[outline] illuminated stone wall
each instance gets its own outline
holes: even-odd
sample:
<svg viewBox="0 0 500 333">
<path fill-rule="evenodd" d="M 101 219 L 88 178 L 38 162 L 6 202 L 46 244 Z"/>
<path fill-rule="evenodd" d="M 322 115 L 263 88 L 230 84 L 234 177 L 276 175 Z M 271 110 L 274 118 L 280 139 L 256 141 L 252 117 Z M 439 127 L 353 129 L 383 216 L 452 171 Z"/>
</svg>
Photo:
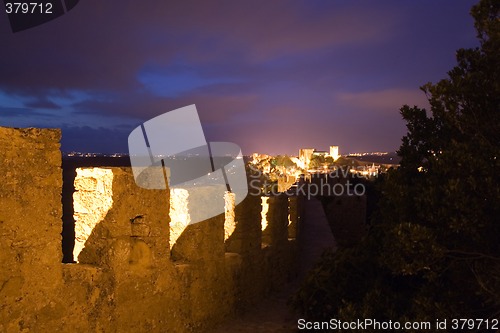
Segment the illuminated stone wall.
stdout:
<svg viewBox="0 0 500 333">
<path fill-rule="evenodd" d="M 267 224 L 263 231 L 263 239 L 262 241 L 264 245 L 281 246 L 288 238 L 288 233 L 287 228 L 289 223 L 288 220 L 288 197 L 285 195 L 276 196 L 267 198 L 268 209 L 266 215 L 266 220 Z"/>
<path fill-rule="evenodd" d="M 269 283 L 265 283 L 266 293 L 277 290 L 295 277 L 295 258 L 297 249 L 295 240 L 288 240 L 288 231 L 289 219 L 288 215 L 289 207 L 289 203 L 288 196 L 283 195 L 271 197 L 267 200 L 269 205 L 267 215 L 268 226 L 262 231 L 263 255 L 263 266 L 269 279 Z"/>
<path fill-rule="evenodd" d="M 170 189 L 170 216 L 171 220 L 170 227 L 170 234 L 169 247 L 171 250 L 184 230 L 191 222 L 188 206 L 189 192 L 184 189 Z"/>
<path fill-rule="evenodd" d="M 235 194 L 230 192 L 226 191 L 224 198 L 225 217 L 224 230 L 224 242 L 234 233 L 236 227 L 235 214 Z"/>
<path fill-rule="evenodd" d="M 0 175 L 2 182 L 0 189 L 0 255 L 2 266 L 0 273 L 0 332 L 200 332 L 211 328 L 230 314 L 253 305 L 272 290 L 278 289 L 292 276 L 296 243 L 288 238 L 288 210 L 293 211 L 286 198 L 269 198 L 268 228 L 272 231 L 269 246 L 262 248 L 261 198 L 250 196 L 237 206 L 232 206 L 230 196 L 226 196 L 226 212 L 218 216 L 186 227 L 173 222 L 186 212 L 179 209 L 176 216 L 170 205 L 182 206 L 182 201 L 172 197 L 170 190 L 148 190 L 137 187 L 130 168 L 89 168 L 79 170 L 75 182 L 75 224 L 79 264 L 62 264 L 61 233 L 62 226 L 61 191 L 62 187 L 61 154 L 59 149 L 60 131 L 50 130 L 0 128 Z M 190 201 L 188 196 L 186 206 L 195 209 L 196 201 Z"/>
<path fill-rule="evenodd" d="M 289 204 L 288 205 L 288 238 L 291 239 L 295 239 L 297 238 L 297 234 L 300 222 L 300 210 L 299 206 L 302 202 L 299 198 L 295 196 L 296 197 L 289 197 L 288 200 Z"/>
<path fill-rule="evenodd" d="M 239 312 L 257 303 L 266 293 L 266 284 L 269 284 L 269 278 L 266 274 L 266 267 L 264 267 L 264 257 L 262 247 L 262 201 L 260 197 L 252 196 L 247 196 L 239 205 L 235 207 L 235 229 L 231 236 L 226 240 L 226 255 L 231 254 L 233 261 L 239 260 L 233 271 L 238 276 L 235 280 L 235 298 L 236 302 L 235 307 Z"/>
<path fill-rule="evenodd" d="M 46 331 L 60 322 L 60 315 L 63 304 L 55 296 L 62 287 L 62 266 L 61 235 L 62 221 L 61 192 L 62 184 L 61 157 L 59 141 L 62 133 L 58 130 L 24 129 L 0 128 L 0 264 L 0 332 L 26 332 L 36 329 L 41 332 Z"/>
<path fill-rule="evenodd" d="M 78 262 L 79 255 L 85 246 L 85 244 L 96 225 L 104 219 L 107 213 L 112 206 L 113 202 L 112 196 L 113 196 L 112 190 L 113 174 L 111 170 L 100 168 L 90 168 L 84 169 L 78 168 L 76 171 L 77 174 L 74 182 L 75 190 L 73 197 L 75 228 L 75 243 L 73 253 L 74 260 Z"/>
</svg>

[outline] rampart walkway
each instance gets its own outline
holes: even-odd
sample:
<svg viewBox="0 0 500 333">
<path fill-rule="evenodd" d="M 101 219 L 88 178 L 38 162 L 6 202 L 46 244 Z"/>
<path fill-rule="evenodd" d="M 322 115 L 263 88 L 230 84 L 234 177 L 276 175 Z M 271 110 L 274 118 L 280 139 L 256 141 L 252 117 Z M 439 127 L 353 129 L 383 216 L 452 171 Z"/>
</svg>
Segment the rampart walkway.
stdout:
<svg viewBox="0 0 500 333">
<path fill-rule="evenodd" d="M 314 265 L 325 249 L 335 247 L 336 245 L 330 228 L 322 206 L 319 200 L 314 198 L 305 201 L 304 214 L 304 221 L 302 221 L 302 226 L 300 244 L 300 262 L 298 279 L 286 286 L 280 293 L 270 296 L 259 304 L 254 308 L 241 316 L 229 319 L 219 327 L 212 331 L 212 333 L 239 332 L 295 332 L 297 328 L 297 316 L 289 310 L 286 303 L 290 295 L 297 289 L 305 275 Z"/>
</svg>

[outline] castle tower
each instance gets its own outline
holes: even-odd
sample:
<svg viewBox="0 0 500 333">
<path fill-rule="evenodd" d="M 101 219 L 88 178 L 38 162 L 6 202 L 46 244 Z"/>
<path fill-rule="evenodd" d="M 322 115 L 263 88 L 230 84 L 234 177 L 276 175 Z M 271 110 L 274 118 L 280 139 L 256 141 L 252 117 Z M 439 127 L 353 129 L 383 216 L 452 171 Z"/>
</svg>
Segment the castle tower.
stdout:
<svg viewBox="0 0 500 333">
<path fill-rule="evenodd" d="M 299 152 L 299 159 L 302 163 L 303 168 L 307 168 L 310 162 L 310 160 L 312 156 L 315 149 L 311 148 L 307 148 L 303 149 L 300 149 Z"/>
<path fill-rule="evenodd" d="M 330 146 L 330 155 L 334 160 L 335 161 L 340 157 L 339 152 L 339 146 Z"/>
</svg>

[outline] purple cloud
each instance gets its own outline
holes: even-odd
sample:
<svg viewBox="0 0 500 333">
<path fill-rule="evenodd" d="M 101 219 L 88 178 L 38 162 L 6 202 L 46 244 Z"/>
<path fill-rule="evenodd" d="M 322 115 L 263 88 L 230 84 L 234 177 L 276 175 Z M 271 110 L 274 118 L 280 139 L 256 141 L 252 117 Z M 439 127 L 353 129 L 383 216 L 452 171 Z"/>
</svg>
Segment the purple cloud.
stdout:
<svg viewBox="0 0 500 333">
<path fill-rule="evenodd" d="M 303 145 L 322 147 L 338 142 L 346 150 L 395 150 L 405 129 L 397 110 L 403 103 L 425 105 L 425 97 L 417 88 L 426 82 L 439 80 L 453 66 L 455 49 L 475 45 L 472 23 L 468 12 L 474 1 L 442 1 L 438 3 L 426 0 L 417 2 L 385 1 L 376 3 L 356 1 L 342 3 L 329 1 L 175 2 L 150 1 L 136 4 L 113 1 L 100 2 L 84 1 L 63 17 L 33 29 L 12 35 L 7 25 L 0 25 L 0 38 L 4 46 L 0 66 L 0 99 L 1 125 L 19 124 L 20 117 L 30 114 L 23 124 L 66 128 L 63 144 L 72 137 L 86 137 L 80 134 L 72 136 L 70 130 L 80 133 L 86 130 L 104 138 L 106 128 L 117 136 L 114 141 L 117 151 L 126 141 L 126 133 L 118 126 L 133 126 L 162 113 L 196 103 L 208 139 L 237 142 L 243 149 L 292 153 Z M 96 140 L 89 144 L 72 138 L 71 145 L 99 152 L 106 140 Z"/>
</svg>

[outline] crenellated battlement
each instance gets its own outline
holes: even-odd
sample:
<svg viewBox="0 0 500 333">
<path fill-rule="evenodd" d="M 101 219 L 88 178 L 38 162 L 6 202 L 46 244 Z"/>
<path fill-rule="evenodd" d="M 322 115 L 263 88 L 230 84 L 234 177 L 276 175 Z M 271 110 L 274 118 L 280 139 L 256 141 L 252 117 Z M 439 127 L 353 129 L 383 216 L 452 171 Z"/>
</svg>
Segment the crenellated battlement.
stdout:
<svg viewBox="0 0 500 333">
<path fill-rule="evenodd" d="M 3 268 L 0 272 L 0 332 L 54 331 L 67 332 L 172 332 L 199 331 L 214 325 L 228 315 L 251 305 L 295 276 L 297 247 L 296 240 L 300 222 L 300 197 L 272 197 L 267 199 L 267 211 L 262 215 L 262 198 L 249 196 L 237 206 L 231 205 L 230 194 L 225 197 L 226 213 L 198 223 L 188 224 L 184 219 L 193 211 L 188 198 L 180 191 L 142 189 L 135 184 L 131 169 L 119 167 L 78 169 L 74 183 L 73 205 L 75 222 L 75 238 L 74 257 L 79 263 L 63 264 L 61 243 L 62 221 L 62 175 L 59 130 L 0 128 L 0 175 L 2 182 L 0 189 L 0 252 Z M 263 215 L 267 226 L 262 229 Z"/>
</svg>

